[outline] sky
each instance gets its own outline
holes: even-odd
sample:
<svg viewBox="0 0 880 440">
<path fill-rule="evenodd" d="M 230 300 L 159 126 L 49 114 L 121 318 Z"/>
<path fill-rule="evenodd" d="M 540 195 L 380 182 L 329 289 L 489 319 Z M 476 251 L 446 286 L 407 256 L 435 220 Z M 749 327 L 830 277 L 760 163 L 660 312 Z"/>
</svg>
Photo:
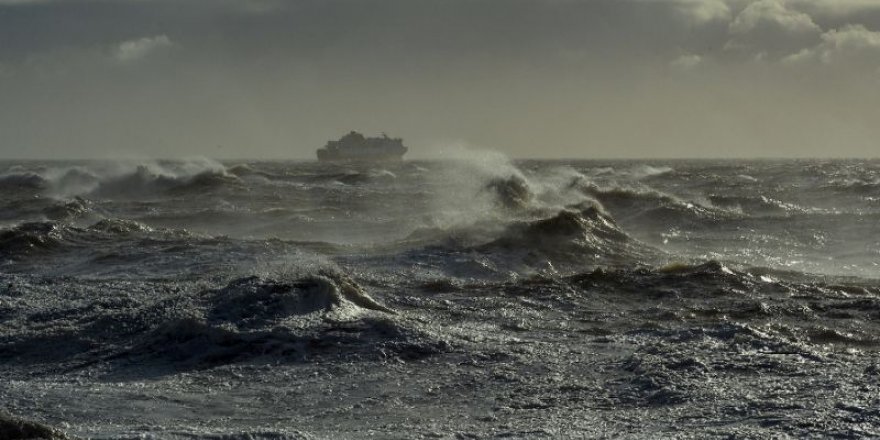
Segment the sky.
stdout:
<svg viewBox="0 0 880 440">
<path fill-rule="evenodd" d="M 880 0 L 0 0 L 0 158 L 81 158 L 184 157 L 309 159 L 317 148 L 351 130 L 404 137 L 412 158 L 433 157 L 453 145 L 496 150 L 517 158 L 653 158 L 880 157 Z"/>
</svg>

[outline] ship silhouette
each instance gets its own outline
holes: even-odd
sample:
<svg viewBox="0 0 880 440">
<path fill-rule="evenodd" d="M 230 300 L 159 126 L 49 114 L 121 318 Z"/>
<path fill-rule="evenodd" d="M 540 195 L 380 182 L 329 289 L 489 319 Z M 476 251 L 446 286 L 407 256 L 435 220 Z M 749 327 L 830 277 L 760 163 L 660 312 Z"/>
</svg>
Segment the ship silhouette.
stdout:
<svg viewBox="0 0 880 440">
<path fill-rule="evenodd" d="M 317 157 L 319 161 L 400 161 L 409 148 L 404 146 L 401 138 L 390 138 L 384 133 L 379 137 L 366 137 L 357 131 L 352 131 L 335 141 L 331 140 L 323 147 L 317 150 Z"/>
</svg>

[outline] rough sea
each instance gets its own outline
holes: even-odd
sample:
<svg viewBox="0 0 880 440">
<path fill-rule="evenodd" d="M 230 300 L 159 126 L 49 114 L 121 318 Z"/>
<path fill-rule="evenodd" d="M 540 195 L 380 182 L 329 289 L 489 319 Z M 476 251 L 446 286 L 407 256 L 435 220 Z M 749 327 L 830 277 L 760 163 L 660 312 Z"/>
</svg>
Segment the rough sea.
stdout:
<svg viewBox="0 0 880 440">
<path fill-rule="evenodd" d="M 880 429 L 880 161 L 511 161 L 495 153 L 470 152 L 457 159 L 373 165 L 346 165 L 311 162 L 216 162 L 211 160 L 104 162 L 0 162 L 0 438 L 187 439 L 279 439 L 686 438 L 690 439 L 879 438 Z"/>
</svg>

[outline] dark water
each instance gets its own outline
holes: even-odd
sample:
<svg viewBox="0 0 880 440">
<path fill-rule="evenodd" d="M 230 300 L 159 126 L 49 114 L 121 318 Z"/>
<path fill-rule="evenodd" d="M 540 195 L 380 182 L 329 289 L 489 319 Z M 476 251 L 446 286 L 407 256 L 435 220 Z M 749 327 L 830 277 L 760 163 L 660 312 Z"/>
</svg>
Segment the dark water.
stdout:
<svg viewBox="0 0 880 440">
<path fill-rule="evenodd" d="M 880 161 L 775 161 L 513 162 L 493 153 L 469 152 L 459 160 L 363 166 L 288 162 L 218 163 L 207 160 L 168 162 L 0 163 L 0 409 L 75 436 L 94 438 L 662 438 L 880 437 Z"/>
</svg>

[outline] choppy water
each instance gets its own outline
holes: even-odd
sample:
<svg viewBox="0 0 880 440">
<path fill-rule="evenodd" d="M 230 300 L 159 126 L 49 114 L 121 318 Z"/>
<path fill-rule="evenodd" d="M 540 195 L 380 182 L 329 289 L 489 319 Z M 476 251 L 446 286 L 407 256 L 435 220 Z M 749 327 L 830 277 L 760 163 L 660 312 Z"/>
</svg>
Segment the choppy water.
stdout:
<svg viewBox="0 0 880 440">
<path fill-rule="evenodd" d="M 287 162 L 219 163 L 207 160 L 168 162 L 0 163 L 0 410 L 74 436 L 93 438 L 657 438 L 880 437 L 880 161 L 787 161 L 513 162 L 493 153 L 471 152 L 461 159 L 366 166 Z M 15 423 L 0 417 L 0 436 Z"/>
</svg>

